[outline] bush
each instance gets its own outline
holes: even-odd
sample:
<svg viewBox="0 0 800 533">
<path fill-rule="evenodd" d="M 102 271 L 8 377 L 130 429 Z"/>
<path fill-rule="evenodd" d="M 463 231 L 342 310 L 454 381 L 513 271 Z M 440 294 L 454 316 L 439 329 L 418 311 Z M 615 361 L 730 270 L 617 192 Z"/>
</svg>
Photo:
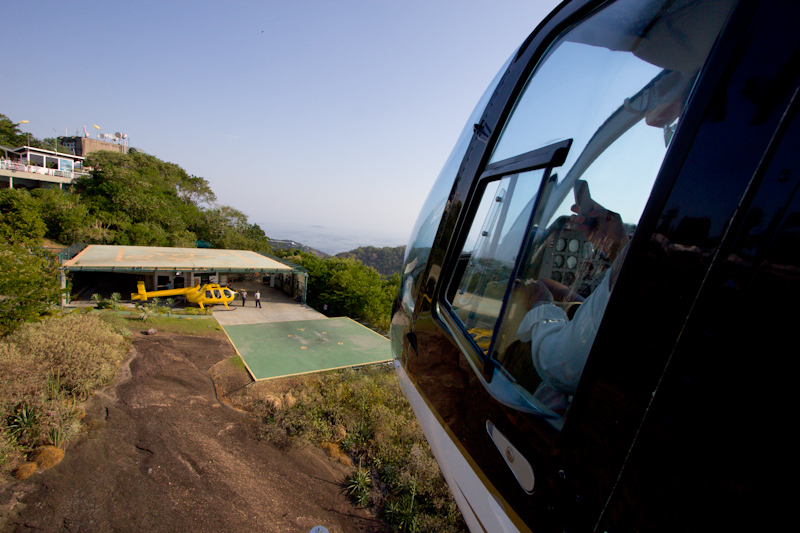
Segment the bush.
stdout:
<svg viewBox="0 0 800 533">
<path fill-rule="evenodd" d="M 109 383 L 115 375 L 119 364 L 127 352 L 129 343 L 125 336 L 93 314 L 72 313 L 32 323 L 27 323 L 0 341 L 0 467 L 41 445 L 64 446 L 80 429 L 79 420 L 82 412 L 78 406 L 79 401 L 86 399 L 93 391 Z"/>
<path fill-rule="evenodd" d="M 122 336 L 113 332 L 95 315 L 69 315 L 55 317 L 39 323 L 26 324 L 4 341 L 7 345 L 15 345 L 27 363 L 27 368 L 6 369 L 17 374 L 17 380 L 25 387 L 33 387 L 35 382 L 49 383 L 48 376 L 55 376 L 58 389 L 84 397 L 91 391 L 108 383 L 116 373 L 116 364 L 121 360 L 126 342 Z M 30 373 L 31 368 L 38 369 L 43 373 Z"/>
<path fill-rule="evenodd" d="M 1 189 L 0 194 L 0 242 L 19 244 L 32 244 L 37 245 L 45 235 L 47 229 L 45 223 L 40 215 L 36 201 L 26 189 Z"/>
<path fill-rule="evenodd" d="M 387 280 L 382 279 L 375 269 L 365 265 L 360 261 L 352 258 L 332 257 L 321 259 L 309 253 L 293 250 L 289 252 L 281 252 L 277 254 L 308 269 L 307 304 L 318 310 L 327 309 L 324 313 L 330 316 L 347 316 L 354 319 L 367 322 L 372 328 L 380 332 L 388 332 L 392 303 L 399 289 L 400 276 L 396 274 Z"/>
<path fill-rule="evenodd" d="M 394 528 L 404 531 L 464 531 L 465 525 L 429 447 L 391 367 L 383 366 L 343 370 L 292 378 L 278 382 L 259 382 L 240 392 L 229 401 L 263 419 L 262 437 L 281 447 L 313 443 L 327 450 L 340 450 L 348 454 L 353 464 L 361 465 L 345 480 L 344 489 L 358 505 L 374 507 Z"/>
<path fill-rule="evenodd" d="M 21 245 L 0 244 L 0 336 L 8 334 L 24 322 L 34 320 L 50 310 L 59 303 L 61 292 L 58 274 L 59 262 L 52 253 L 42 250 L 31 250 Z"/>
<path fill-rule="evenodd" d="M 369 470 L 359 467 L 346 479 L 346 488 L 348 495 L 352 498 L 361 506 L 366 506 L 370 501 L 370 497 L 372 486 L 372 479 Z"/>
</svg>

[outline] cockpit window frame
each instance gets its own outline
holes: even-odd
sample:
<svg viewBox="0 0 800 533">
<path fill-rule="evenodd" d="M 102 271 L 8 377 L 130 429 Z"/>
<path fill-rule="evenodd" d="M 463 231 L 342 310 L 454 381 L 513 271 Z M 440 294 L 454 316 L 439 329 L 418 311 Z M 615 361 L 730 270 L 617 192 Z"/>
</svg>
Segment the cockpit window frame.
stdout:
<svg viewBox="0 0 800 533">
<path fill-rule="evenodd" d="M 521 250 L 529 249 L 528 242 L 535 233 L 531 228 L 538 206 L 538 202 L 554 168 L 563 165 L 572 143 L 572 139 L 568 139 L 487 165 L 477 182 L 477 186 L 470 199 L 470 203 L 460 219 L 459 225 L 462 229 L 455 241 L 459 246 L 463 247 L 482 198 L 487 186 L 505 177 L 535 170 L 544 170 L 533 207 L 526 228 L 526 237 L 521 244 Z M 468 357 L 474 370 L 490 383 L 495 371 L 499 366 L 493 356 L 496 332 L 499 322 L 495 324 L 495 330 L 488 352 L 484 353 L 466 331 L 464 324 L 458 319 L 447 295 L 452 294 L 454 285 L 460 281 L 460 277 L 454 275 L 458 269 L 457 262 L 450 262 L 450 267 L 442 273 L 442 279 L 449 279 L 446 290 L 440 293 L 437 303 L 439 317 L 443 319 L 450 333 Z M 513 283 L 508 284 L 503 300 L 505 308 Z M 517 260 L 512 273 L 513 281 L 521 262 Z M 499 315 L 503 316 L 504 308 Z"/>
</svg>

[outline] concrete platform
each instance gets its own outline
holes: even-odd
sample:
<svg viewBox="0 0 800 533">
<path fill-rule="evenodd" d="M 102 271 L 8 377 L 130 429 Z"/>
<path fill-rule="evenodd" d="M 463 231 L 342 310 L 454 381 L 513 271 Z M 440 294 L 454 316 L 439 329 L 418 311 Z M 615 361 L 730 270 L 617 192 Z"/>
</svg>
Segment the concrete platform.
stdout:
<svg viewBox="0 0 800 533">
<path fill-rule="evenodd" d="M 221 326 L 264 323 L 306 320 L 326 319 L 326 316 L 307 306 L 299 303 L 278 289 L 270 288 L 264 283 L 235 283 L 230 286 L 237 290 L 246 289 L 248 294 L 246 305 L 242 307 L 242 300 L 237 297 L 230 305 L 230 311 L 219 305 L 214 307 L 214 316 Z M 262 309 L 256 308 L 254 295 L 257 289 L 261 291 Z"/>
</svg>

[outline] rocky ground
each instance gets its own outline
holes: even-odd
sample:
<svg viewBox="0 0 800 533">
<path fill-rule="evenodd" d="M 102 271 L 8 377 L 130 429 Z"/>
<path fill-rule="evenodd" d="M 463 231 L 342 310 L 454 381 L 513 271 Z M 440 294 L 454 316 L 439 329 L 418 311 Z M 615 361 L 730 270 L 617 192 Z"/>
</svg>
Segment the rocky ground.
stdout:
<svg viewBox="0 0 800 533">
<path fill-rule="evenodd" d="M 217 397 L 250 383 L 249 376 L 229 362 L 235 352 L 227 340 L 157 333 L 151 336 L 136 333 L 132 352 L 112 385 L 93 396 L 86 405 L 85 431 L 70 443 L 62 463 L 25 480 L 0 485 L 0 531 L 250 531 L 305 532 L 320 524 L 332 532 L 384 532 L 386 527 L 366 510 L 356 508 L 345 498 L 341 484 L 349 468 L 314 447 L 280 450 L 258 438 L 260 422 L 221 403 Z"/>
</svg>

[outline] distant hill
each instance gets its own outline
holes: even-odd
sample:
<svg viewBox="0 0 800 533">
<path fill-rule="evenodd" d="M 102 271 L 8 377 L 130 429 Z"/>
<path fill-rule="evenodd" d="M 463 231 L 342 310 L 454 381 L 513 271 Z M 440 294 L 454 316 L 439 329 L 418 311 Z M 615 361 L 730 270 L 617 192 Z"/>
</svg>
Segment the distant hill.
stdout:
<svg viewBox="0 0 800 533">
<path fill-rule="evenodd" d="M 322 259 L 331 256 L 321 251 L 291 240 L 279 240 L 269 239 L 269 245 L 274 249 L 287 250 L 296 249 L 306 253 L 312 254 Z"/>
<path fill-rule="evenodd" d="M 346 252 L 336 254 L 336 257 L 349 258 L 357 259 L 366 265 L 375 268 L 382 277 L 389 277 L 395 273 L 399 273 L 402 267 L 403 259 L 406 246 L 388 247 L 381 248 L 370 246 L 365 246 Z"/>
</svg>

